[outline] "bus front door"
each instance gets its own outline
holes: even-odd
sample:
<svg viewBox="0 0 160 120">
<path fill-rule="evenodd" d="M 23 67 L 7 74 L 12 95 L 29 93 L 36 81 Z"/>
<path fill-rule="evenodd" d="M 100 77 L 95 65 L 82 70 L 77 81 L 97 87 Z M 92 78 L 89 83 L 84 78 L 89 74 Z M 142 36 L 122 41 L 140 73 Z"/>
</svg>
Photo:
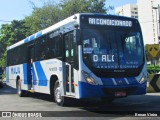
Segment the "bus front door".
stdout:
<svg viewBox="0 0 160 120">
<path fill-rule="evenodd" d="M 75 60 L 74 62 L 74 56 L 73 58 L 74 54 L 73 41 L 73 32 L 71 32 L 66 34 L 65 34 L 64 38 L 65 48 L 65 80 L 64 78 L 65 82 L 65 88 L 64 88 L 66 92 L 65 93 L 66 95 L 75 96 L 75 92 L 74 79 L 75 78 L 74 74 L 74 70 L 73 68 L 74 64 Z"/>
</svg>

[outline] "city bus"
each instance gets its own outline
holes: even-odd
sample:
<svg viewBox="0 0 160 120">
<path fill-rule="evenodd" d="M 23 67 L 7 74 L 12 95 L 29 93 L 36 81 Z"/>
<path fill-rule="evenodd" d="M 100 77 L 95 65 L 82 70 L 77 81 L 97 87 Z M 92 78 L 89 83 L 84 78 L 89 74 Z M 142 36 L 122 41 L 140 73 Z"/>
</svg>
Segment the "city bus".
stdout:
<svg viewBox="0 0 160 120">
<path fill-rule="evenodd" d="M 105 102 L 111 102 L 117 98 L 126 97 L 130 95 L 138 95 L 145 94 L 147 81 L 146 63 L 143 40 L 141 29 L 138 20 L 133 18 L 103 14 L 83 13 L 78 13 L 67 18 L 18 42 L 12 45 L 7 48 L 6 84 L 17 89 L 17 92 L 20 97 L 25 96 L 29 92 L 35 92 L 49 94 L 54 96 L 54 99 L 57 104 L 63 106 L 69 103 L 71 99 L 70 98 L 80 99 L 91 98 L 98 98 Z"/>
</svg>

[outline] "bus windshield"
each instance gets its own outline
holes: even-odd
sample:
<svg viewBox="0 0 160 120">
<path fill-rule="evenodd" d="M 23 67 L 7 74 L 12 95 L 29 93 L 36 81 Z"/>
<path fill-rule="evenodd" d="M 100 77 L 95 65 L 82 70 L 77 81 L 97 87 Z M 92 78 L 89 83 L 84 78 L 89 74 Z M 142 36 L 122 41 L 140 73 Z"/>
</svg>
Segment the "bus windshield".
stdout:
<svg viewBox="0 0 160 120">
<path fill-rule="evenodd" d="M 85 64 L 91 67 L 93 67 L 99 69 L 136 69 L 141 65 L 143 64 L 143 55 L 144 57 L 143 48 L 143 43 L 141 33 L 137 31 L 126 31 L 125 29 L 120 31 L 102 29 L 98 30 L 92 29 L 85 29 L 84 28 L 82 37 L 83 41 L 83 59 Z"/>
</svg>

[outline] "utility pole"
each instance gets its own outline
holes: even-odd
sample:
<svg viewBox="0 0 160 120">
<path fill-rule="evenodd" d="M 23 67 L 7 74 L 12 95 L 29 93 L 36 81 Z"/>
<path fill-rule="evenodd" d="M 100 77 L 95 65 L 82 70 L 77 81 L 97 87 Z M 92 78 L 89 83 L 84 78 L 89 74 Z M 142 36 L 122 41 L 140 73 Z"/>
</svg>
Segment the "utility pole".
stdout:
<svg viewBox="0 0 160 120">
<path fill-rule="evenodd" d="M 159 45 L 160 43 L 160 5 L 158 3 L 158 9 L 159 21 L 158 19 L 159 26 L 159 30 L 158 39 Z"/>
<path fill-rule="evenodd" d="M 157 33 L 158 39 L 158 43 L 160 43 L 160 6 L 159 3 L 157 7 L 152 7 L 153 10 L 154 8 L 156 12 L 156 16 L 157 26 Z M 158 11 L 158 15 L 157 13 Z M 158 17 L 157 18 L 157 16 L 158 16 Z"/>
<path fill-rule="evenodd" d="M 152 7 L 152 9 L 155 9 L 156 13 L 156 18 L 157 32 L 157 37 L 159 45 L 160 43 L 160 7 L 158 3 L 158 7 Z M 156 61 L 157 60 L 153 59 L 154 63 L 154 73 L 156 73 Z M 157 13 L 158 10 L 158 15 Z M 154 43 L 155 45 L 155 40 Z"/>
</svg>

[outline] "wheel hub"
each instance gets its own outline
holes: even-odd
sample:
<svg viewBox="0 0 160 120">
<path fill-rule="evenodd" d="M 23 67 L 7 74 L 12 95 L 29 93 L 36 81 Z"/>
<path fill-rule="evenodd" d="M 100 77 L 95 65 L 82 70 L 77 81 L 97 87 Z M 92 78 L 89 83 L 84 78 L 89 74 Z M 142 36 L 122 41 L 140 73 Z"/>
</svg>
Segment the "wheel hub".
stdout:
<svg viewBox="0 0 160 120">
<path fill-rule="evenodd" d="M 55 91 L 55 97 L 57 102 L 60 103 L 62 100 L 61 94 L 60 87 L 57 87 Z"/>
</svg>

